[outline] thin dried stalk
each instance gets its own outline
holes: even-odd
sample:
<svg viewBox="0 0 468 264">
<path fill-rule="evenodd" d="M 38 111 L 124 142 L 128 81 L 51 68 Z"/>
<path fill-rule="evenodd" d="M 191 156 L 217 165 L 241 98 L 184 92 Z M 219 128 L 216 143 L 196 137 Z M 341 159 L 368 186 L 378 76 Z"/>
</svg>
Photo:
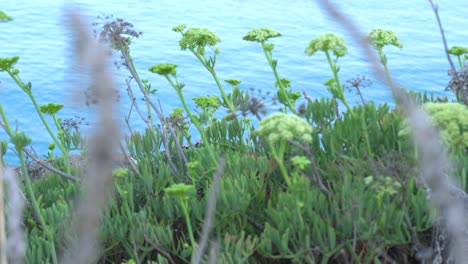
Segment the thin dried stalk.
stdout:
<svg viewBox="0 0 468 264">
<path fill-rule="evenodd" d="M 0 166 L 0 263 L 2 264 L 7 263 L 6 252 L 6 234 L 5 229 L 4 208 L 4 203 L 3 182 L 3 168 L 4 167 Z"/>
<path fill-rule="evenodd" d="M 222 175 L 223 175 L 226 163 L 224 159 L 221 159 L 218 164 L 216 171 L 214 175 L 214 178 L 208 200 L 205 219 L 202 231 L 202 235 L 199 244 L 198 250 L 192 259 L 191 264 L 199 264 L 205 251 L 208 241 L 210 232 L 211 232 L 216 210 L 216 203 L 220 180 Z"/>
<path fill-rule="evenodd" d="M 105 208 L 108 195 L 107 191 L 112 184 L 112 158 L 119 143 L 119 136 L 118 125 L 115 120 L 114 116 L 116 108 L 113 98 L 114 88 L 107 61 L 109 52 L 91 37 L 81 17 L 75 13 L 70 13 L 70 26 L 75 38 L 76 54 L 80 64 L 88 68 L 92 75 L 92 94 L 98 99 L 97 120 L 97 126 L 90 137 L 89 147 L 88 168 L 83 179 L 83 193 L 73 217 L 73 226 L 77 236 L 76 247 L 71 247 L 64 258 L 63 263 L 94 263 L 99 255 L 100 246 L 98 240 L 99 228 L 99 216 Z"/>
<path fill-rule="evenodd" d="M 444 218 L 447 220 L 447 228 L 449 236 L 452 240 L 452 249 L 454 253 L 453 257 L 456 263 L 463 263 L 468 257 L 466 250 L 466 241 L 464 217 L 464 206 L 461 198 L 466 198 L 466 194 L 452 183 L 446 173 L 450 166 L 436 129 L 429 124 L 427 115 L 420 109 L 416 105 L 410 97 L 392 80 L 385 77 L 385 73 L 379 62 L 375 52 L 371 48 L 366 38 L 354 23 L 348 16 L 344 14 L 333 4 L 329 1 L 323 0 L 318 0 L 322 7 L 346 29 L 350 32 L 361 48 L 374 73 L 377 78 L 385 82 L 392 92 L 398 104 L 404 111 L 409 118 L 414 137 L 415 143 L 420 154 L 420 159 L 419 163 L 422 170 L 422 179 L 426 182 L 431 194 L 432 201 L 439 210 L 439 212 L 445 212 Z"/>
<path fill-rule="evenodd" d="M 16 175 L 13 170 L 9 169 L 4 170 L 0 165 L 0 178 L 3 178 L 6 187 L 7 195 L 6 195 L 8 203 L 7 213 L 8 217 L 7 229 L 9 234 L 6 241 L 3 233 L 2 238 L 2 250 L 6 250 L 6 252 L 2 252 L 2 256 L 1 263 L 5 263 L 6 258 L 8 257 L 8 263 L 16 264 L 20 264 L 24 262 L 25 247 L 26 248 L 22 226 L 22 216 L 25 203 L 24 202 L 24 198 L 21 190 L 18 186 L 18 180 L 16 179 Z M 0 208 L 2 213 L 1 218 L 3 218 L 4 208 Z M 0 201 L 3 207 L 3 194 L 1 194 L 2 201 Z M 2 230 L 3 226 L 4 222 L 2 224 Z M 7 252 L 7 255 L 3 254 Z"/>
</svg>

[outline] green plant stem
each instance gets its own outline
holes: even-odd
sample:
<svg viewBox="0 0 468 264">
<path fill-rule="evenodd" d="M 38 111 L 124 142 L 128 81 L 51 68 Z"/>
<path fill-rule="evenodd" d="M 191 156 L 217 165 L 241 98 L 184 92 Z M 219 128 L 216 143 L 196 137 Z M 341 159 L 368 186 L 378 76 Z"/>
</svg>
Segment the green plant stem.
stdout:
<svg viewBox="0 0 468 264">
<path fill-rule="evenodd" d="M 362 107 L 364 107 L 364 111 L 362 113 L 362 117 L 361 117 L 364 136 L 366 140 L 366 143 L 368 154 L 371 158 L 374 156 L 372 150 L 369 138 L 369 134 L 368 133 L 366 124 L 365 119 L 365 106 Z"/>
<path fill-rule="evenodd" d="M 203 129 L 197 119 L 194 118 L 186 102 L 181 90 L 180 85 L 176 79 L 175 83 L 166 73 L 165 77 L 173 88 L 175 89 L 180 99 L 185 110 L 191 121 L 195 126 L 199 132 L 201 136 L 202 140 L 205 144 L 209 144 L 209 142 Z M 210 147 L 209 149 L 210 155 L 215 165 L 216 164 L 217 166 L 218 162 L 213 151 Z"/>
<path fill-rule="evenodd" d="M 286 144 L 285 140 L 280 142 L 279 151 L 270 143 L 269 144 L 272 151 L 273 157 L 276 161 L 278 166 L 279 167 L 285 181 L 289 188 L 290 185 L 291 187 L 291 181 L 289 177 L 288 173 L 284 165 L 283 160 L 283 155 L 285 150 Z"/>
<path fill-rule="evenodd" d="M 42 227 L 43 231 L 51 244 L 52 243 L 51 247 L 53 263 L 58 263 L 57 259 L 57 255 L 55 249 L 54 238 L 53 233 L 50 232 L 42 215 L 36 198 L 32 187 L 31 180 L 29 177 L 23 152 L 21 147 L 17 146 L 16 147 L 17 152 L 20 159 L 22 175 L 23 175 L 23 179 L 25 183 L 32 207 L 36 214 L 40 225 Z M 6 131 L 10 138 L 14 137 L 14 133 L 10 126 L 5 113 L 1 104 L 0 105 L 0 114 L 4 124 L 5 124 Z"/>
<path fill-rule="evenodd" d="M 235 113 L 236 111 L 231 101 L 227 96 L 221 83 L 213 67 L 210 66 L 207 62 L 205 55 L 201 55 L 198 53 L 193 49 L 191 49 L 192 52 L 199 60 L 210 73 L 214 79 L 221 93 L 223 98 L 228 106 L 228 107 L 231 112 L 231 113 Z"/>
<path fill-rule="evenodd" d="M 196 240 L 194 239 L 192 227 L 188 209 L 187 202 L 186 200 L 180 200 L 180 202 L 185 218 L 189 235 L 190 240 L 192 245 L 192 249 L 196 248 Z"/>
<path fill-rule="evenodd" d="M 150 103 L 146 100 L 145 101 L 147 109 L 147 110 L 149 125 L 151 129 L 154 129 L 154 125 L 153 123 L 151 107 Z M 140 78 L 135 66 L 134 65 L 133 60 L 128 50 L 127 58 L 129 59 L 127 61 L 129 65 L 132 69 L 138 79 L 139 81 L 140 79 Z M 156 139 L 154 135 L 153 138 L 156 142 Z"/>
<path fill-rule="evenodd" d="M 135 66 L 134 65 L 133 60 L 131 56 L 128 51 L 126 58 L 127 63 L 131 68 L 130 72 L 135 74 L 134 78 L 135 78 L 139 81 L 141 80 Z M 148 124 L 151 129 L 154 130 L 154 127 L 152 115 L 151 106 L 148 100 L 145 100 L 146 105 L 147 109 L 148 120 Z M 156 138 L 154 135 L 154 133 L 151 133 L 153 138 L 155 141 L 156 143 Z"/>
<path fill-rule="evenodd" d="M 42 215 L 33 190 L 32 187 L 31 180 L 29 177 L 24 156 L 21 148 L 17 148 L 18 155 L 20 159 L 21 165 L 21 169 L 23 177 L 24 182 L 25 182 L 28 194 L 29 195 L 31 204 L 34 210 L 45 235 L 51 244 L 51 252 L 53 263 L 57 264 L 58 262 L 57 256 L 55 248 L 55 242 L 53 233 L 49 229 Z"/>
<path fill-rule="evenodd" d="M 354 114 L 344 95 L 344 91 L 343 88 L 340 83 L 338 76 L 338 71 L 336 67 L 336 61 L 334 62 L 332 62 L 331 57 L 328 50 L 324 52 L 325 53 L 329 64 L 334 76 L 335 81 L 340 93 L 340 98 L 339 98 L 343 103 L 351 114 L 354 116 Z"/>
<path fill-rule="evenodd" d="M 457 56 L 460 67 L 460 69 L 464 68 L 464 66 L 461 59 L 461 56 Z"/>
<path fill-rule="evenodd" d="M 69 155 L 68 151 L 62 143 L 62 142 L 57 139 L 53 133 L 50 127 L 46 121 L 34 97 L 34 96 L 28 87 L 23 83 L 21 79 L 14 74 L 9 70 L 7 70 L 7 71 L 12 78 L 17 84 L 30 98 L 41 120 L 49 134 L 55 143 L 60 149 L 61 150 L 64 157 L 66 170 L 67 174 L 70 174 L 71 172 L 70 162 Z"/>
<path fill-rule="evenodd" d="M 261 44 L 266 58 L 274 74 L 276 80 L 280 88 L 280 91 L 286 99 L 286 102 L 285 111 L 287 106 L 293 113 L 297 114 L 297 113 L 294 107 L 293 107 L 288 94 L 286 91 L 286 89 L 280 80 L 280 78 L 275 65 L 274 66 L 273 59 L 271 53 L 271 51 L 268 51 L 265 47 L 265 43 L 266 42 L 262 41 Z"/>
</svg>

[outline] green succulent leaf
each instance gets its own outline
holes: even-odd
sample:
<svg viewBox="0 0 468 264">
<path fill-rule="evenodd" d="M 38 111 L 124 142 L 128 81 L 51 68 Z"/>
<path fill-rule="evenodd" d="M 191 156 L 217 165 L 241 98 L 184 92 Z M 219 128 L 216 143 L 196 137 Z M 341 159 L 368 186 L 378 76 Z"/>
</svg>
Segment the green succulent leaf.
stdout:
<svg viewBox="0 0 468 264">
<path fill-rule="evenodd" d="M 187 162 L 186 165 L 188 169 L 193 170 L 194 170 L 199 167 L 199 163 L 198 161 L 194 161 L 192 162 Z"/>
<path fill-rule="evenodd" d="M 272 43 L 268 44 L 264 44 L 263 47 L 267 52 L 271 52 L 274 48 L 276 46 Z"/>
<path fill-rule="evenodd" d="M 0 158 L 4 156 L 6 153 L 8 145 L 8 142 L 6 141 L 0 141 Z"/>
</svg>

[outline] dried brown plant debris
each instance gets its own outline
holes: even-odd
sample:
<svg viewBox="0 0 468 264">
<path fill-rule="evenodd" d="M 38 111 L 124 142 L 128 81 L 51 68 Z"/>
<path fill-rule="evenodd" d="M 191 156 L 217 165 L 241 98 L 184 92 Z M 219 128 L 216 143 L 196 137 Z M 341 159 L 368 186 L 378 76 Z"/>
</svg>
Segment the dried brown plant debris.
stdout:
<svg viewBox="0 0 468 264">
<path fill-rule="evenodd" d="M 73 226 L 77 239 L 62 258 L 64 263 L 92 263 L 96 261 L 100 253 L 99 236 L 99 216 L 106 206 L 108 194 L 108 190 L 112 185 L 112 163 L 114 154 L 119 143 L 119 134 L 118 125 L 114 116 L 116 111 L 115 102 L 112 98 L 114 87 L 108 63 L 108 50 L 94 39 L 86 27 L 82 17 L 76 13 L 69 13 L 71 31 L 74 35 L 74 41 L 76 56 L 79 60 L 78 64 L 88 69 L 91 75 L 93 96 L 98 99 L 97 112 L 97 125 L 92 132 L 89 141 L 89 147 L 88 166 L 83 177 L 83 188 L 82 195 L 78 203 L 73 220 Z"/>
</svg>

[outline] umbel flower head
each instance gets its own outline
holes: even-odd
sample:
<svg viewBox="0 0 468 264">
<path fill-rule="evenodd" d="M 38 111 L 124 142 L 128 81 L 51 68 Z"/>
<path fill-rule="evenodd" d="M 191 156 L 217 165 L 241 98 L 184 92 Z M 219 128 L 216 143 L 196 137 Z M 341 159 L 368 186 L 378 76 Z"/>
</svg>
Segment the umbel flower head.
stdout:
<svg viewBox="0 0 468 264">
<path fill-rule="evenodd" d="M 431 116 L 433 122 L 440 130 L 443 140 L 451 146 L 456 147 L 464 147 L 468 146 L 468 106 L 458 103 L 436 103 L 428 102 L 423 105 L 423 109 Z"/>
<path fill-rule="evenodd" d="M 268 142 L 272 143 L 281 142 L 285 142 L 290 140 L 294 140 L 303 141 L 308 143 L 312 143 L 312 126 L 300 117 L 294 114 L 290 114 L 279 112 L 270 115 L 262 120 L 256 133 L 265 138 Z"/>
<path fill-rule="evenodd" d="M 314 55 L 318 51 L 322 51 L 324 52 L 329 51 L 333 51 L 334 55 L 338 57 L 344 56 L 347 52 L 347 48 L 342 37 L 336 35 L 332 33 L 323 34 L 318 36 L 312 40 L 307 48 L 306 47 L 305 53 L 310 56 Z"/>
<path fill-rule="evenodd" d="M 468 54 L 468 47 L 458 46 L 452 46 L 448 51 L 448 53 L 456 56 L 460 56 L 466 54 Z"/>
<path fill-rule="evenodd" d="M 182 39 L 178 42 L 182 50 L 188 50 L 186 49 L 204 52 L 205 47 L 213 47 L 222 40 L 212 31 L 206 28 L 189 28 L 187 31 L 183 32 L 185 25 L 181 25 L 172 29 L 182 33 Z"/>
<path fill-rule="evenodd" d="M 282 36 L 280 32 L 264 27 L 265 28 L 261 28 L 253 29 L 246 34 L 242 39 L 248 41 L 263 42 L 270 38 Z"/>
<path fill-rule="evenodd" d="M 398 47 L 398 48 L 402 48 L 403 46 L 398 39 L 394 32 L 390 30 L 380 29 L 374 29 L 369 33 L 368 38 L 371 44 L 378 49 L 382 49 L 384 46 L 388 45 L 392 45 Z"/>
<path fill-rule="evenodd" d="M 172 75 L 176 75 L 176 70 L 177 66 L 176 64 L 168 63 L 160 63 L 150 67 L 149 70 L 150 72 L 155 73 L 161 75 L 167 75 L 171 74 Z"/>
<path fill-rule="evenodd" d="M 12 57 L 0 58 L 0 72 L 6 71 L 10 71 L 14 65 L 18 62 L 19 58 L 19 56 L 16 56 Z"/>
<path fill-rule="evenodd" d="M 188 199 L 189 196 L 194 192 L 195 188 L 193 185 L 188 185 L 183 183 L 179 183 L 177 184 L 173 184 L 165 189 L 165 192 L 169 195 L 174 197 L 178 199 Z"/>
<path fill-rule="evenodd" d="M 46 105 L 41 105 L 40 107 L 40 111 L 45 114 L 50 115 L 54 115 L 64 107 L 64 105 L 62 104 L 52 103 L 50 103 Z"/>
<path fill-rule="evenodd" d="M 437 103 L 429 102 L 424 104 L 422 108 L 427 112 L 430 117 L 431 121 L 439 130 L 443 141 L 451 148 L 468 147 L 468 107 L 459 103 Z M 398 134 L 405 135 L 409 134 L 409 124 L 405 124 Z"/>
</svg>

